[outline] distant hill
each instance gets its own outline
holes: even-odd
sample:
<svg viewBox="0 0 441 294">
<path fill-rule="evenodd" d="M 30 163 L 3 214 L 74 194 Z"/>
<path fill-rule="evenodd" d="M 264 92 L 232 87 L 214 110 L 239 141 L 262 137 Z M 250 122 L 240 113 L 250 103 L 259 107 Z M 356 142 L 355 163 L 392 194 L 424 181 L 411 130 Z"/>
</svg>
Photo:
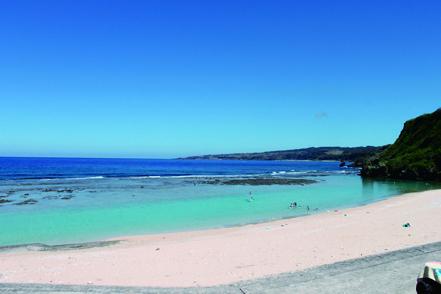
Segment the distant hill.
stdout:
<svg viewBox="0 0 441 294">
<path fill-rule="evenodd" d="M 391 145 L 383 152 L 376 155 L 365 163 L 362 170 L 361 175 L 365 177 L 406 179 L 429 180 L 441 181 L 441 108 L 430 114 L 423 115 L 405 122 L 403 129 L 395 143 Z"/>
<path fill-rule="evenodd" d="M 214 155 L 193 156 L 181 159 L 207 159 L 230 160 L 342 160 L 355 162 L 359 164 L 365 159 L 372 156 L 385 149 L 385 145 L 381 147 L 367 146 L 365 147 L 314 147 L 299 149 L 276 151 L 249 153 L 218 154 Z"/>
</svg>

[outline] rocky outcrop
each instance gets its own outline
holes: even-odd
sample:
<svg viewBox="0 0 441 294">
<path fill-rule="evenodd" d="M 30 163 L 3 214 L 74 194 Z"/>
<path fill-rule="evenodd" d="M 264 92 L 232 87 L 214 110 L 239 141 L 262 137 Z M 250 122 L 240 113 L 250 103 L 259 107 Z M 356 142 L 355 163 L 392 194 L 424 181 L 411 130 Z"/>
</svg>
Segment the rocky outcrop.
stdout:
<svg viewBox="0 0 441 294">
<path fill-rule="evenodd" d="M 417 180 L 426 180 L 441 181 L 441 108 L 437 111 L 417 117 L 406 122 L 397 140 L 384 151 L 368 160 L 364 163 L 361 172 L 362 177 L 377 178 L 387 178 Z"/>
</svg>

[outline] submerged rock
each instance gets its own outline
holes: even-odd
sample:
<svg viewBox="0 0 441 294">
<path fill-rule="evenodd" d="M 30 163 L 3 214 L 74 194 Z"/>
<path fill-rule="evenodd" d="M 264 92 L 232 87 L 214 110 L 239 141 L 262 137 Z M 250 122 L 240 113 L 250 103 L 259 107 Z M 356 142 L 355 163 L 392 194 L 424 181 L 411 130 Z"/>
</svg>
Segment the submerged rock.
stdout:
<svg viewBox="0 0 441 294">
<path fill-rule="evenodd" d="M 2 204 L 12 202 L 12 201 L 3 197 L 1 198 L 0 199 L 0 204 Z"/>
<path fill-rule="evenodd" d="M 66 193 L 71 193 L 75 190 L 71 189 L 58 189 L 50 188 L 46 188 L 41 191 L 43 192 L 49 192 Z"/>
<path fill-rule="evenodd" d="M 20 202 L 14 203 L 14 205 L 32 205 L 37 203 L 38 201 L 34 199 L 27 199 L 27 200 Z"/>
<path fill-rule="evenodd" d="M 318 181 L 308 179 L 290 178 L 263 178 L 247 178 L 225 179 L 207 179 L 198 183 L 207 184 L 232 185 L 251 185 L 255 186 L 260 185 L 304 185 L 316 183 Z"/>
<path fill-rule="evenodd" d="M 67 195 L 62 197 L 59 199 L 65 200 L 69 200 L 73 198 L 75 196 L 71 195 Z"/>
<path fill-rule="evenodd" d="M 57 196 L 45 196 L 41 199 L 50 200 L 52 200 L 60 198 Z"/>
</svg>

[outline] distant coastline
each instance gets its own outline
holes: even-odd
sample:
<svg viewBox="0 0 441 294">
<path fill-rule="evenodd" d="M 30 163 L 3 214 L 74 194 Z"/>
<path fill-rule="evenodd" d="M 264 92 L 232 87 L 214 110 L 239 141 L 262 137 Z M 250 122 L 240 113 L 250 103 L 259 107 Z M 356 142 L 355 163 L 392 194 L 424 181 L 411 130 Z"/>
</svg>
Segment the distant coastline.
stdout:
<svg viewBox="0 0 441 294">
<path fill-rule="evenodd" d="M 361 166 L 366 159 L 373 156 L 386 149 L 387 145 L 385 146 L 371 146 L 349 147 L 341 147 L 337 146 L 325 147 L 313 147 L 297 149 L 274 151 L 243 153 L 219 154 L 212 154 L 179 158 L 177 159 L 190 160 L 268 160 L 282 160 L 286 161 L 291 160 L 302 161 L 350 161 L 356 166 Z"/>
<path fill-rule="evenodd" d="M 441 182 L 441 107 L 432 113 L 424 114 L 406 121 L 398 138 L 393 144 L 381 146 L 341 147 L 314 147 L 288 150 L 246 153 L 218 154 L 186 157 L 180 159 L 207 159 L 214 160 L 218 159 L 241 160 L 337 160 L 342 162 L 340 166 L 345 166 L 347 161 L 351 162 L 349 166 L 362 168 L 360 174 L 363 178 L 397 179 Z"/>
</svg>

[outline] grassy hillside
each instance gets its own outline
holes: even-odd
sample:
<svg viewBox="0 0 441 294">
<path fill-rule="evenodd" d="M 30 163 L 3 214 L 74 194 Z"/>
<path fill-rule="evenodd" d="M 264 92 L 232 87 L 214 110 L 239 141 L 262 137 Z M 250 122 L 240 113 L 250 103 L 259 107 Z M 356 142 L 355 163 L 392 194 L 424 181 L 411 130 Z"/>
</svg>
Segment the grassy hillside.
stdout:
<svg viewBox="0 0 441 294">
<path fill-rule="evenodd" d="M 380 151 L 384 150 L 384 147 L 365 146 L 367 147 L 315 147 L 289 150 L 252 153 L 219 154 L 215 155 L 192 156 L 184 159 L 218 159 L 241 160 L 341 160 L 359 162 L 368 157 L 372 156 Z"/>
<path fill-rule="evenodd" d="M 441 181 L 441 109 L 430 114 L 426 114 L 410 120 L 405 123 L 402 131 L 395 143 L 391 145 L 383 152 L 366 163 L 362 170 L 362 176 L 367 177 L 395 178 L 400 179 L 408 179 L 431 180 Z"/>
</svg>

